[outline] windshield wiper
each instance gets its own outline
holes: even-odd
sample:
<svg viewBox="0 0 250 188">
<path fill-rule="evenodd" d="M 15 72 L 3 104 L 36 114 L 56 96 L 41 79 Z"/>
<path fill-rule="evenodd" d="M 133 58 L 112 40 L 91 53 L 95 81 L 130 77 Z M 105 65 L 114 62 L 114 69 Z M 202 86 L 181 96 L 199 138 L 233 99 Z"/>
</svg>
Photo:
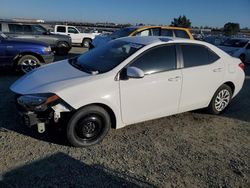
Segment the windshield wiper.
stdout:
<svg viewBox="0 0 250 188">
<path fill-rule="evenodd" d="M 75 59 L 69 59 L 69 63 L 76 68 L 84 72 L 86 72 L 90 74 L 95 75 L 99 73 L 99 71 L 98 70 L 94 70 L 89 67 L 81 65 L 82 64 L 77 63 L 77 58 L 73 58 Z"/>
</svg>

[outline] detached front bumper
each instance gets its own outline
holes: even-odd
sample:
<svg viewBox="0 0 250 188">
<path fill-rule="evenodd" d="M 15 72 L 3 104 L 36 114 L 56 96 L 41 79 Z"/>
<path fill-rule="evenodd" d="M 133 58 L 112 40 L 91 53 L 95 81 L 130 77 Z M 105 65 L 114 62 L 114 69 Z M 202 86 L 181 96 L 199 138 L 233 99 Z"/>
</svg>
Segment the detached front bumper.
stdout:
<svg viewBox="0 0 250 188">
<path fill-rule="evenodd" d="M 52 53 L 46 55 L 42 55 L 42 57 L 44 61 L 45 64 L 52 63 L 54 60 L 54 54 Z"/>
</svg>

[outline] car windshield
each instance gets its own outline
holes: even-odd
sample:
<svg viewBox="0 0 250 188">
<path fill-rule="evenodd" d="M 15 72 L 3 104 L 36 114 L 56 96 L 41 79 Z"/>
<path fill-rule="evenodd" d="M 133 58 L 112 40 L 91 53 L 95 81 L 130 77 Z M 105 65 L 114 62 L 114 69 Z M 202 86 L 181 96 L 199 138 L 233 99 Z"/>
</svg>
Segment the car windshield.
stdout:
<svg viewBox="0 0 250 188">
<path fill-rule="evenodd" d="M 34 25 L 32 26 L 36 32 L 42 33 L 46 33 L 47 31 L 45 28 L 40 25 Z"/>
<path fill-rule="evenodd" d="M 221 45 L 221 46 L 236 47 L 244 47 L 248 42 L 248 40 L 238 39 L 228 39 L 224 41 Z"/>
<path fill-rule="evenodd" d="M 114 39 L 124 37 L 129 36 L 130 33 L 136 29 L 132 28 L 122 28 L 124 29 L 120 29 L 113 32 L 110 36 L 113 40 Z"/>
<path fill-rule="evenodd" d="M 112 41 L 107 44 L 107 45 L 93 49 L 85 53 L 77 58 L 69 60 L 69 63 L 73 66 L 85 72 L 92 74 L 104 73 L 109 71 L 116 67 L 118 65 L 141 48 L 143 47 L 143 45 L 119 40 L 117 41 Z"/>
</svg>

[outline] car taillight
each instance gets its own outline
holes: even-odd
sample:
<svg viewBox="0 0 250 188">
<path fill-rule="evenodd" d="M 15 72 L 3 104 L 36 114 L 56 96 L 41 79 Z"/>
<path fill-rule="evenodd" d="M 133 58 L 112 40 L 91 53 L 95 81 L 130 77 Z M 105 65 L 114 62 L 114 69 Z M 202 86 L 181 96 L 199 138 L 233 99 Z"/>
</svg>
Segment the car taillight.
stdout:
<svg viewBox="0 0 250 188">
<path fill-rule="evenodd" d="M 244 63 L 240 63 L 239 66 L 243 71 L 245 67 L 245 64 Z"/>
</svg>

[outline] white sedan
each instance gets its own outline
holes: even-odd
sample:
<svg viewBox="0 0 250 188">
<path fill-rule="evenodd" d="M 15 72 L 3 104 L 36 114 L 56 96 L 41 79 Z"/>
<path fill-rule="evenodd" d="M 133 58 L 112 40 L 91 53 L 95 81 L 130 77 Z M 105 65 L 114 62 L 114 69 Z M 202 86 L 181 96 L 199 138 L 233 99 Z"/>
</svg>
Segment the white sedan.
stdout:
<svg viewBox="0 0 250 188">
<path fill-rule="evenodd" d="M 51 126 L 56 123 L 66 128 L 68 141 L 74 146 L 89 146 L 100 142 L 111 128 L 119 128 L 132 124 L 201 108 L 206 108 L 211 114 L 219 114 L 227 107 L 231 100 L 241 90 L 245 77 L 243 69 L 244 65 L 239 59 L 230 56 L 218 48 L 207 43 L 193 40 L 159 37 L 128 37 L 112 41 L 102 47 L 91 50 L 76 58 L 65 60 L 38 68 L 22 77 L 11 86 L 11 90 L 17 94 L 17 103 L 25 123 L 29 126 L 37 126 L 39 132 L 44 132 L 47 125 Z"/>
</svg>

